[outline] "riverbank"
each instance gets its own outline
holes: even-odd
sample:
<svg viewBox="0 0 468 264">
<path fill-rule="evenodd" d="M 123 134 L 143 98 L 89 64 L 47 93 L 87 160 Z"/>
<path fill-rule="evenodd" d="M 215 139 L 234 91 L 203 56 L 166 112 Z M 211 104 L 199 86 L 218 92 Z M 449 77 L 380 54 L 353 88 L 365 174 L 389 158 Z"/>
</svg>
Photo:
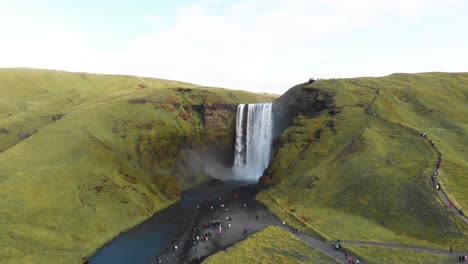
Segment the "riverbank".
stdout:
<svg viewBox="0 0 468 264">
<path fill-rule="evenodd" d="M 172 260 L 181 258 L 185 247 L 184 243 L 192 227 L 204 218 L 207 211 L 203 210 L 197 211 L 197 206 L 202 202 L 216 199 L 220 196 L 235 192 L 237 189 L 251 188 L 253 182 L 240 182 L 232 181 L 228 182 L 216 181 L 212 181 L 184 192 L 178 202 L 162 210 L 149 219 L 121 234 L 105 245 L 101 248 L 89 259 L 89 263 L 95 264 L 108 263 L 140 263 L 145 264 L 150 263 L 155 260 L 160 256 L 172 256 Z M 178 254 L 170 254 L 174 244 L 178 244 L 179 251 L 174 252 Z M 250 200 L 255 200 L 255 194 L 252 192 Z M 177 260 L 174 262 L 162 262 L 165 263 L 177 263 Z M 246 194 L 242 190 L 241 193 Z"/>
<path fill-rule="evenodd" d="M 200 201 L 193 205 L 194 209 L 193 215 L 190 215 L 190 223 L 180 227 L 179 234 L 161 254 L 155 258 L 155 264 L 158 257 L 161 259 L 162 263 L 198 263 L 208 256 L 226 248 L 238 242 L 243 240 L 248 236 L 270 225 L 277 225 L 281 222 L 261 204 L 254 199 L 258 188 L 256 184 L 246 184 L 232 189 L 226 188 L 227 191 Z M 228 186 L 233 183 L 228 182 L 224 184 Z M 174 249 L 177 244 L 177 250 Z"/>
</svg>

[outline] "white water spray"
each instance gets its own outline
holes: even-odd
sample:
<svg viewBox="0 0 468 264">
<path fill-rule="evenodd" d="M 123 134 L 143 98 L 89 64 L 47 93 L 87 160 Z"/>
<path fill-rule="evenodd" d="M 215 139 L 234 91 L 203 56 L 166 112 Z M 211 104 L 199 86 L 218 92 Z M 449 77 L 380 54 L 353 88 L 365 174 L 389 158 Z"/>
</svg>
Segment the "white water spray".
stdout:
<svg viewBox="0 0 468 264">
<path fill-rule="evenodd" d="M 261 176 L 269 164 L 271 156 L 272 132 L 272 103 L 267 103 L 263 104 L 240 104 L 237 109 L 236 130 L 236 136 L 234 162 L 234 174 L 237 179 L 256 180 Z"/>
</svg>

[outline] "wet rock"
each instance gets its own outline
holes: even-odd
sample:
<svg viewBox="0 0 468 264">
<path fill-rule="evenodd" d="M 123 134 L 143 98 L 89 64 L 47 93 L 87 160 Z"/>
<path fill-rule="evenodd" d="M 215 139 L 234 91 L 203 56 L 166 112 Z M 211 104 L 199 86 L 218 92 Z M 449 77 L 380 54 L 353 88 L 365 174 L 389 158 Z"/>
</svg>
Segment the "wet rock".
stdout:
<svg viewBox="0 0 468 264">
<path fill-rule="evenodd" d="M 210 184 L 214 186 L 217 186 L 224 185 L 224 181 L 220 179 L 214 178 L 213 177 L 210 181 Z"/>
</svg>

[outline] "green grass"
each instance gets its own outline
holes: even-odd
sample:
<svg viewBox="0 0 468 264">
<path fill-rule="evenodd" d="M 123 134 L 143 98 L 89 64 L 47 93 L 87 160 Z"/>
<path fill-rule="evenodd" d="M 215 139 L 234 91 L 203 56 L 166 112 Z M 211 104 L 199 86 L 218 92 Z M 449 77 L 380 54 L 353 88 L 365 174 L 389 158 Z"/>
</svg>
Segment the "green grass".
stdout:
<svg viewBox="0 0 468 264">
<path fill-rule="evenodd" d="M 244 240 L 225 250 L 215 254 L 206 259 L 203 263 L 209 264 L 248 263 L 311 263 L 323 264 L 340 263 L 335 260 L 303 242 L 290 233 L 276 226 L 271 226 L 264 229 Z"/>
<path fill-rule="evenodd" d="M 466 157 L 463 148 L 468 145 L 466 134 L 468 110 L 466 96 L 468 89 L 468 74 L 434 74 L 399 75 L 378 78 L 366 78 L 331 80 L 323 80 L 295 89 L 318 89 L 322 94 L 333 93 L 335 102 L 330 106 L 338 110 L 336 115 L 326 109 L 313 118 L 297 117 L 293 125 L 281 135 L 273 161 L 267 171 L 273 186 L 259 195 L 258 199 L 267 204 L 272 211 L 297 226 L 331 240 L 337 239 L 375 241 L 445 248 L 449 245 L 456 245 L 466 248 L 468 244 L 467 227 L 454 217 L 439 201 L 428 176 L 435 165 L 436 155 L 426 141 L 407 130 L 400 123 L 415 129 L 427 132 L 440 148 L 445 157 L 440 177 L 445 189 L 465 209 L 468 196 L 462 189 L 468 184 Z M 353 84 L 351 81 L 382 88 L 379 96 L 371 110 L 376 116 L 365 113 L 368 103 L 374 98 L 375 90 Z"/>
<path fill-rule="evenodd" d="M 120 232 L 144 220 L 163 208 L 176 201 L 179 187 L 186 188 L 207 178 L 207 173 L 199 166 L 194 168 L 192 159 L 202 160 L 203 155 L 214 149 L 230 148 L 232 141 L 232 128 L 235 116 L 235 103 L 271 101 L 273 97 L 240 91 L 202 87 L 191 84 L 172 81 L 125 76 L 113 76 L 26 69 L 0 69 L 0 129 L 0 183 L 0 258 L 2 263 L 81 263 L 81 257 L 89 255 Z M 203 106 L 206 111 L 203 115 L 194 110 L 193 106 Z M 19 137 L 22 132 L 31 135 L 24 140 Z M 64 115 L 61 119 L 54 121 L 53 116 Z M 144 89 L 138 88 L 139 84 L 144 84 Z"/>
<path fill-rule="evenodd" d="M 367 261 L 365 263 L 385 264 L 402 263 L 427 264 L 445 264 L 454 263 L 458 261 L 457 257 L 447 255 L 413 251 L 401 249 L 387 248 L 375 246 L 357 245 L 347 245 L 344 249 L 351 251 L 355 255 L 359 256 L 358 259 Z"/>
</svg>

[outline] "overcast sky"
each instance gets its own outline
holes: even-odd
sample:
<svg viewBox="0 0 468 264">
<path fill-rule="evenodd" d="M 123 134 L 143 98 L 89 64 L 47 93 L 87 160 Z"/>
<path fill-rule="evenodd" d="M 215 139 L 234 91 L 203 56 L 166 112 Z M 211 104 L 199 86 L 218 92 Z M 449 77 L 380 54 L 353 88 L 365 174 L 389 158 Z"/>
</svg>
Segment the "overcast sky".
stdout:
<svg viewBox="0 0 468 264">
<path fill-rule="evenodd" d="M 468 0 L 394 0 L 390 1 L 364 0 L 243 0 L 236 1 L 214 0 L 187 1 L 181 0 L 160 1 L 150 0 L 83 0 L 79 1 L 53 0 L 0 0 L 0 67 L 29 67 L 101 73 L 127 74 L 185 81 L 205 85 L 264 92 L 282 93 L 288 88 L 309 78 L 380 76 L 398 72 L 453 71 L 468 71 Z"/>
</svg>

